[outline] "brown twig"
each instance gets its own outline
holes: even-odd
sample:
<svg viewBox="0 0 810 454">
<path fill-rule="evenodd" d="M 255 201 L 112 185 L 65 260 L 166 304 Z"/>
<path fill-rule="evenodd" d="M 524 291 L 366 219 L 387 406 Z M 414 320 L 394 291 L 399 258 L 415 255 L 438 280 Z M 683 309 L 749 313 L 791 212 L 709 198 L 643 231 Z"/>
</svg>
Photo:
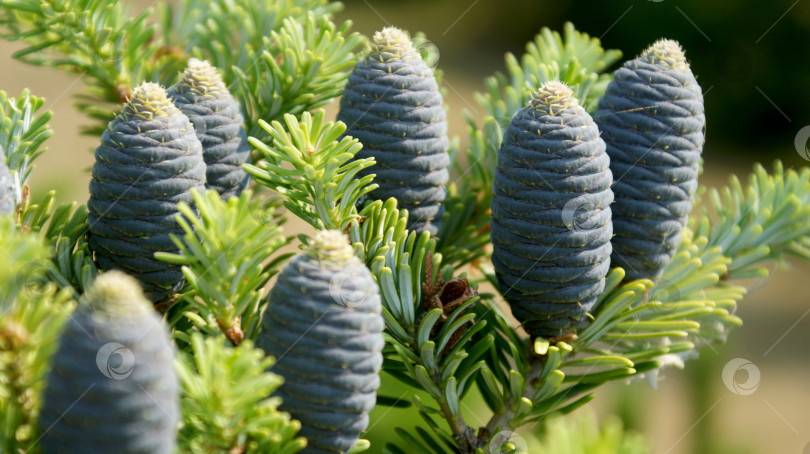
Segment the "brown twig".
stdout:
<svg viewBox="0 0 810 454">
<path fill-rule="evenodd" d="M 239 346 L 244 339 L 244 333 L 241 329 L 241 322 L 240 317 L 236 317 L 233 321 L 229 326 L 224 323 L 218 318 L 216 320 L 218 325 L 220 329 L 234 346 Z"/>
</svg>

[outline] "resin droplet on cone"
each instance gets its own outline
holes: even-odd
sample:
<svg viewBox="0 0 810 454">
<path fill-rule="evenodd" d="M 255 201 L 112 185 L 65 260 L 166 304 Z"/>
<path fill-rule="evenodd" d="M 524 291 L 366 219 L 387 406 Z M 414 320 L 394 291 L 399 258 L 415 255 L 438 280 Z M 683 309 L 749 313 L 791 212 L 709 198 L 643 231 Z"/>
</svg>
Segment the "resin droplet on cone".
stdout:
<svg viewBox="0 0 810 454">
<path fill-rule="evenodd" d="M 671 40 L 659 40 L 637 58 L 627 62 L 615 72 L 595 115 L 610 157 L 614 181 L 615 202 L 613 208 L 614 231 L 612 264 L 624 268 L 628 279 L 658 278 L 681 242 L 681 232 L 687 221 L 697 184 L 700 156 L 704 142 L 705 120 L 702 92 L 679 45 Z"/>
<path fill-rule="evenodd" d="M 345 234 L 337 231 L 320 232 L 312 241 L 307 252 L 296 256 L 286 265 L 270 293 L 257 344 L 278 361 L 270 370 L 284 377 L 285 381 L 276 393 L 283 401 L 280 408 L 302 424 L 300 434 L 309 440 L 304 453 L 344 453 L 354 445 L 369 423 L 368 412 L 374 408 L 381 369 L 384 325 L 378 287 L 369 270 L 353 253 Z"/>
<path fill-rule="evenodd" d="M 193 123 L 198 138 L 201 142 L 206 166 L 206 188 L 216 190 L 223 199 L 239 195 L 249 182 L 249 175 L 241 167 L 250 159 L 250 149 L 247 139 L 247 135 L 243 125 L 244 121 L 238 103 L 227 89 L 218 70 L 207 62 L 192 58 L 176 83 L 167 89 L 167 94 L 174 103 Z"/>
<path fill-rule="evenodd" d="M 174 234 L 180 237 L 184 234 L 175 217 L 179 212 L 175 205 L 182 200 L 194 208 L 190 190 L 194 188 L 204 192 L 205 170 L 201 145 L 189 120 L 167 97 L 164 89 L 155 84 L 147 83 L 136 88 L 118 116 L 110 122 L 102 137 L 100 146 L 96 149 L 88 205 L 88 243 L 101 270 L 119 269 L 137 278 L 141 283 L 148 297 L 155 303 L 165 301 L 182 286 L 183 277 L 179 267 L 157 260 L 154 256 L 155 252 L 176 252 L 177 248 L 168 235 Z"/>
<path fill-rule="evenodd" d="M 359 159 L 373 157 L 376 161 L 375 165 L 361 171 L 359 175 L 376 174 L 374 182 L 380 186 L 369 195 L 378 200 L 396 198 L 400 207 L 409 210 L 408 229 L 436 234 L 443 211 L 449 164 L 447 130 L 442 98 L 432 70 L 422 59 L 406 33 L 391 26 L 375 34 L 369 55 L 357 63 L 349 78 L 342 98 L 337 119 L 347 125 L 346 135 L 356 138 L 363 144 L 363 149 L 355 156 Z"/>
<path fill-rule="evenodd" d="M 59 339 L 59 347 L 51 360 L 51 369 L 47 376 L 39 425 L 42 436 L 40 443 L 45 453 L 85 454 L 170 454 L 175 452 L 175 440 L 179 414 L 179 387 L 173 364 L 175 351 L 167 329 L 134 279 L 118 271 L 112 271 L 99 275 L 72 316 Z"/>
<path fill-rule="evenodd" d="M 585 314 L 593 308 L 597 297 L 603 289 L 610 262 L 612 226 L 610 205 L 614 197 L 610 189 L 612 178 L 604 143 L 592 118 L 579 104 L 569 88 L 558 82 L 548 82 L 540 88 L 526 107 L 517 112 L 506 132 L 499 153 L 493 187 L 491 237 L 494 248 L 492 258 L 501 291 L 511 307 L 513 313 L 530 335 L 548 337 L 559 336 L 586 324 Z"/>
</svg>

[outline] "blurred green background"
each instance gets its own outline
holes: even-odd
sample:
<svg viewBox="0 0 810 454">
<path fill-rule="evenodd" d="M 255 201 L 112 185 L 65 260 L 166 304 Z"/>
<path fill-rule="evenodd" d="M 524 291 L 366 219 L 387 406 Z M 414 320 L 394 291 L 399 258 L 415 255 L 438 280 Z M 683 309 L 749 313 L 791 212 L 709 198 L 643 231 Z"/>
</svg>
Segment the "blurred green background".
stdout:
<svg viewBox="0 0 810 454">
<path fill-rule="evenodd" d="M 732 172 L 744 179 L 755 161 L 768 165 L 779 158 L 790 168 L 808 164 L 795 150 L 794 139 L 799 130 L 810 123 L 810 0 L 764 1 L 638 0 L 634 1 L 418 0 L 348 0 L 338 20 L 353 19 L 356 30 L 368 35 L 389 24 L 414 32 L 422 30 L 439 51 L 438 67 L 444 71 L 448 94 L 450 132 L 464 139 L 463 109 L 481 115 L 471 93 L 483 89 L 483 78 L 502 68 L 505 51 L 521 55 L 525 45 L 544 26 L 561 31 L 563 22 L 572 21 L 578 29 L 600 38 L 605 48 L 619 48 L 629 59 L 661 36 L 681 41 L 705 94 L 708 127 L 703 184 L 721 186 Z M 644 382 L 616 383 L 601 390 L 591 406 L 603 422 L 611 414 L 618 414 L 626 426 L 648 435 L 655 453 L 810 453 L 810 299 L 809 266 L 797 266 L 780 271 L 766 284 L 759 281 L 738 310 L 746 325 L 731 332 L 727 346 L 703 349 L 700 360 L 689 362 L 685 371 L 667 369 L 657 391 Z M 73 109 L 71 98 L 82 90 L 82 79 L 58 71 L 28 67 L 9 58 L 18 45 L 1 42 L 0 47 L 0 88 L 15 96 L 24 86 L 47 99 L 46 107 L 55 111 L 50 150 L 39 162 L 33 185 L 35 197 L 50 188 L 58 189 L 61 200 L 86 201 L 89 168 L 98 139 L 78 135 L 79 127 L 89 123 Z M 762 372 L 758 388 L 750 395 L 733 394 L 724 384 L 720 374 L 726 362 L 739 356 L 750 361 Z M 393 426 L 410 427 L 417 422 L 410 411 L 375 409 L 369 436 L 377 448 L 394 436 Z M 465 417 L 471 424 L 481 425 L 489 418 L 484 407 L 469 401 Z M 386 379 L 386 394 L 400 398 L 404 391 Z M 305 228 L 302 223 L 291 222 L 285 227 L 289 235 Z M 149 6 L 153 1 L 130 0 L 137 10 Z M 748 379 L 742 370 L 735 377 L 739 383 Z"/>
</svg>

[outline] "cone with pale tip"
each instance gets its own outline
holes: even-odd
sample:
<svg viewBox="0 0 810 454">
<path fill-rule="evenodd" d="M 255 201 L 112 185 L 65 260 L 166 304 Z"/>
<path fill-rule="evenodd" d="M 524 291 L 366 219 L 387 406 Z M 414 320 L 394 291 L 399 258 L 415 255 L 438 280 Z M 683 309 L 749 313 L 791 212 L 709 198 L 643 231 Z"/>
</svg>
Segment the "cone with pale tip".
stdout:
<svg viewBox="0 0 810 454">
<path fill-rule="evenodd" d="M 493 188 L 491 234 L 493 249 L 492 259 L 501 292 L 525 330 L 532 336 L 553 337 L 561 336 L 586 325 L 588 316 L 603 288 L 610 261 L 612 228 L 610 207 L 613 197 L 610 187 L 612 179 L 604 143 L 592 118 L 579 104 L 572 91 L 561 82 L 547 82 L 537 91 L 527 105 L 516 113 L 505 133 L 498 156 Z"/>
<path fill-rule="evenodd" d="M 374 408 L 382 363 L 383 327 L 382 309 L 378 287 L 369 270 L 354 254 L 345 234 L 338 231 L 326 231 L 318 234 L 311 242 L 307 251 L 294 257 L 284 268 L 269 295 L 257 344 L 278 361 L 270 370 L 284 377 L 285 381 L 275 394 L 283 399 L 280 408 L 302 423 L 300 434 L 309 440 L 303 454 L 346 453 L 369 424 L 369 411 Z"/>
<path fill-rule="evenodd" d="M 44 453 L 77 454 L 169 454 L 175 452 L 177 427 L 179 416 L 179 388 L 174 366 L 175 349 L 166 327 L 134 279 L 118 271 L 111 271 L 99 275 L 87 292 L 59 338 L 59 348 L 52 358 L 43 397 L 43 405 L 38 422 L 42 434 L 40 443 Z"/>
<path fill-rule="evenodd" d="M 358 139 L 363 145 L 363 149 L 355 155 L 357 159 L 374 157 L 376 164 L 360 172 L 359 176 L 374 174 L 378 188 L 369 195 L 372 199 L 383 200 L 396 198 L 400 207 L 409 210 L 408 228 L 417 232 L 426 231 L 436 235 L 442 217 L 449 166 L 447 127 L 442 97 L 432 70 L 422 59 L 406 33 L 394 27 L 387 27 L 374 35 L 371 49 L 367 57 L 359 61 L 350 75 L 343 94 L 337 119 L 348 125 L 345 134 Z"/>
<path fill-rule="evenodd" d="M 193 123 L 198 138 L 201 142 L 206 166 L 206 188 L 216 190 L 223 199 L 239 195 L 249 182 L 249 175 L 241 167 L 250 159 L 250 149 L 239 104 L 226 87 L 219 72 L 207 61 L 190 58 L 186 69 L 182 72 L 177 82 L 166 90 L 168 95 L 175 104 Z"/>
<path fill-rule="evenodd" d="M 177 252 L 177 247 L 171 239 L 170 234 L 181 236 L 185 233 L 177 221 L 177 203 L 183 201 L 194 207 L 190 189 L 204 190 L 206 168 L 202 155 L 202 148 L 190 121 L 168 98 L 164 89 L 157 84 L 146 83 L 134 89 L 130 99 L 103 133 L 100 146 L 96 149 L 88 205 L 88 243 L 100 270 L 119 269 L 137 278 L 151 301 L 157 304 L 169 300 L 182 285 L 183 277 L 180 267 L 155 259 L 154 252 Z"/>
<path fill-rule="evenodd" d="M 675 41 L 662 39 L 653 44 L 638 57 L 627 62 L 615 72 L 595 115 L 610 157 L 615 181 L 613 187 L 615 198 L 613 209 L 614 231 L 612 264 L 623 267 L 628 279 L 659 278 L 681 241 L 681 231 L 686 224 L 697 185 L 700 157 L 705 138 L 705 119 L 702 93 L 679 44 Z"/>
</svg>

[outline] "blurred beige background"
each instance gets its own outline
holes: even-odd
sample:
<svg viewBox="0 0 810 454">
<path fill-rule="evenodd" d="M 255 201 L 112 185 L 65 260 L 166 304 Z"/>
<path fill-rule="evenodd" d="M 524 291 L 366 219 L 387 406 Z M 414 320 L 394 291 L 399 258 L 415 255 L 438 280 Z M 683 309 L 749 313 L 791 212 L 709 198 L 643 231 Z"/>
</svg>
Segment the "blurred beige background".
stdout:
<svg viewBox="0 0 810 454">
<path fill-rule="evenodd" d="M 655 453 L 683 454 L 697 452 L 772 453 L 810 454 L 810 279 L 810 265 L 794 265 L 788 270 L 779 269 L 767 283 L 757 283 L 754 290 L 743 302 L 738 312 L 746 324 L 731 333 L 728 345 L 702 350 L 702 367 L 689 362 L 685 371 L 667 370 L 658 390 L 652 390 L 645 382 L 612 385 L 600 391 L 593 405 L 603 414 L 619 412 L 616 403 L 623 388 L 641 409 L 627 423 L 640 429 L 652 439 Z M 507 43 L 499 48 L 497 39 L 482 47 L 481 40 L 469 41 L 498 8 L 498 2 L 491 1 L 382 2 L 350 1 L 339 19 L 351 18 L 355 23 L 355 29 L 367 35 L 392 22 L 411 31 L 424 30 L 441 51 L 439 67 L 444 70 L 449 89 L 447 103 L 450 107 L 450 133 L 464 137 L 463 109 L 480 114 L 470 94 L 483 88 L 482 77 L 502 68 L 502 55 L 507 49 L 521 54 L 521 47 Z M 32 190 L 35 199 L 50 189 L 57 189 L 59 201 L 85 201 L 93 150 L 99 139 L 80 135 L 79 128 L 89 123 L 73 107 L 72 97 L 82 91 L 82 78 L 51 69 L 42 69 L 24 65 L 10 58 L 19 45 L 0 42 L 0 88 L 15 97 L 26 86 L 36 95 L 47 98 L 46 108 L 55 111 L 51 125 L 55 134 L 47 143 L 49 150 L 38 163 L 33 179 Z M 728 144 L 714 141 L 711 133 L 705 150 L 706 168 L 703 183 L 713 187 L 723 184 L 730 172 L 745 178 L 750 169 L 750 162 L 733 159 Z M 750 395 L 735 394 L 724 385 L 720 373 L 727 362 L 738 357 L 747 359 L 759 369 L 761 376 L 758 388 Z M 522 23 L 531 22 L 533 30 L 521 39 L 529 39 L 542 26 L 578 18 L 558 14 L 550 16 L 554 23 L 548 23 L 543 16 L 521 17 Z M 788 165 L 802 164 L 792 153 L 793 143 L 783 138 L 769 148 L 783 149 L 789 156 Z M 307 230 L 303 224 L 294 220 L 285 226 L 288 234 Z M 628 57 L 648 43 L 640 38 L 632 48 L 622 49 Z M 668 18 L 682 23 L 685 16 L 670 8 Z M 631 21 L 616 24 L 616 34 L 634 26 Z M 768 165 L 775 156 L 765 152 L 760 158 Z M 392 420 L 392 411 L 382 425 L 404 423 Z M 742 370 L 736 377 L 738 383 L 747 380 Z M 585 30 L 598 35 L 608 24 L 597 30 Z M 520 11 L 519 7 L 506 2 L 511 10 Z M 334 102 L 327 110 L 335 112 Z M 708 123 L 713 123 L 710 109 Z M 476 421 L 470 414 L 467 420 Z"/>
</svg>

